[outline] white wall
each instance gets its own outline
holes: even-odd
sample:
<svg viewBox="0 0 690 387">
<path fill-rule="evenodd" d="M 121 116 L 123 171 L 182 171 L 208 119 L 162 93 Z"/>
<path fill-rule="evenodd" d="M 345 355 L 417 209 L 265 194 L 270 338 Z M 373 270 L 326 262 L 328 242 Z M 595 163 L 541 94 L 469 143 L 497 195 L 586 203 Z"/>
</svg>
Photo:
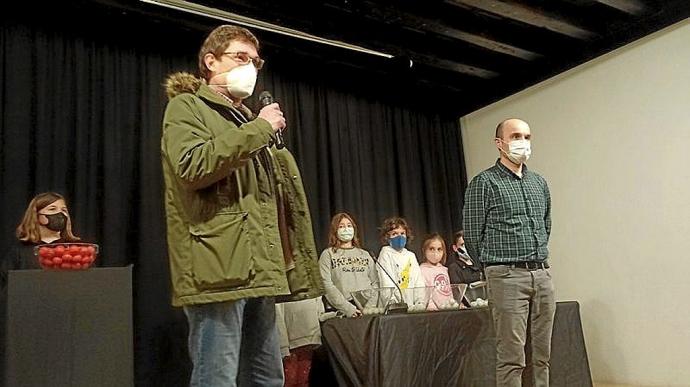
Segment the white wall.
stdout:
<svg viewBox="0 0 690 387">
<path fill-rule="evenodd" d="M 504 118 L 517 117 L 527 120 L 532 129 L 532 158 L 527 165 L 544 176 L 550 184 L 553 204 L 553 230 L 550 243 L 551 258 L 558 299 L 580 301 L 587 347 L 594 380 L 641 385 L 690 386 L 690 19 L 680 23 L 462 118 L 461 123 L 468 176 L 473 176 L 493 164 L 497 156 L 492 140 L 495 125 Z"/>
</svg>

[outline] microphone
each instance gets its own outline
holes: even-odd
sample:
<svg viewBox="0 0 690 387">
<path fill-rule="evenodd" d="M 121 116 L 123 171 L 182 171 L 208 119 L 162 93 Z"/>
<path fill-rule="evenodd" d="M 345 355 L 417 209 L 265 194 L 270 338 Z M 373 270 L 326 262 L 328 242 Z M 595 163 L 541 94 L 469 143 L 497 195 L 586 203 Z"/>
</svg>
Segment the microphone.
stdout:
<svg viewBox="0 0 690 387">
<path fill-rule="evenodd" d="M 400 295 L 400 301 L 395 303 L 388 304 L 385 314 L 395 313 L 406 313 L 408 309 L 408 305 L 404 300 L 403 295 L 401 289 L 397 283 L 384 267 L 379 263 L 377 259 L 372 252 L 368 252 L 370 257 L 376 264 L 386 275 L 392 282 L 398 291 Z"/>
<path fill-rule="evenodd" d="M 261 92 L 259 96 L 259 100 L 262 107 L 264 107 L 273 103 L 274 103 L 274 99 L 271 93 L 265 90 L 266 91 Z M 279 129 L 276 133 L 276 140 L 275 144 L 277 149 L 283 149 L 285 146 L 282 134 L 282 129 Z"/>
</svg>

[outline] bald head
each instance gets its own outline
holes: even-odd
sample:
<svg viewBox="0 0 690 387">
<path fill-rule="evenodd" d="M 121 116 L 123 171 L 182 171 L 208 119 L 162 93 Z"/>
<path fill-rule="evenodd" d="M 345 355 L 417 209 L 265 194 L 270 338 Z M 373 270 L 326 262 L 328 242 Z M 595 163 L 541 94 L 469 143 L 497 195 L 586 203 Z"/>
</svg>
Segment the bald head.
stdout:
<svg viewBox="0 0 690 387">
<path fill-rule="evenodd" d="M 495 137 L 504 141 L 510 141 L 513 132 L 517 131 L 529 134 L 530 130 L 529 125 L 524 121 L 520 119 L 514 118 L 504 120 L 497 125 L 495 133 Z M 508 138 L 504 138 L 505 135 Z"/>
</svg>

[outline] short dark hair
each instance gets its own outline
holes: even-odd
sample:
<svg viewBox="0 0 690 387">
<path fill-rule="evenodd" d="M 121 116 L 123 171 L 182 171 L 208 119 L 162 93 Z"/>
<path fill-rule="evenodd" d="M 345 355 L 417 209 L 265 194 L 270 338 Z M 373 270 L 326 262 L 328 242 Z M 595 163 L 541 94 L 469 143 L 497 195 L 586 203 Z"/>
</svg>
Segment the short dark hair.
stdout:
<svg viewBox="0 0 690 387">
<path fill-rule="evenodd" d="M 200 49 L 198 56 L 198 65 L 200 76 L 208 81 L 210 73 L 204 61 L 205 54 L 212 53 L 215 57 L 220 57 L 229 44 L 233 41 L 240 41 L 253 44 L 258 52 L 259 49 L 259 41 L 250 31 L 245 28 L 229 25 L 221 25 L 213 30 L 206 38 Z"/>
<path fill-rule="evenodd" d="M 464 238 L 464 230 L 459 230 L 453 234 L 453 241 L 452 241 L 454 245 L 455 245 L 457 241 L 460 237 Z"/>
<path fill-rule="evenodd" d="M 495 138 L 497 138 L 502 139 L 503 131 L 503 127 L 506 121 L 511 120 L 509 119 L 505 119 L 498 124 L 495 130 Z"/>
</svg>

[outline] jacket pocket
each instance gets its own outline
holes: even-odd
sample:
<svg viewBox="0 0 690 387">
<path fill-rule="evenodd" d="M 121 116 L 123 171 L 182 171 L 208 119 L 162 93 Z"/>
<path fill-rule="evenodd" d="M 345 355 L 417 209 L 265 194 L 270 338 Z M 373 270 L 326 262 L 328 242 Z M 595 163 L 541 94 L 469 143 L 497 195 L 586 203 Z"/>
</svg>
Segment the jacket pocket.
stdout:
<svg viewBox="0 0 690 387">
<path fill-rule="evenodd" d="M 191 237 L 192 276 L 198 290 L 226 290 L 247 285 L 254 276 L 253 259 L 247 226 L 248 212 L 220 212 L 206 222 L 190 225 L 189 230 Z"/>
</svg>

